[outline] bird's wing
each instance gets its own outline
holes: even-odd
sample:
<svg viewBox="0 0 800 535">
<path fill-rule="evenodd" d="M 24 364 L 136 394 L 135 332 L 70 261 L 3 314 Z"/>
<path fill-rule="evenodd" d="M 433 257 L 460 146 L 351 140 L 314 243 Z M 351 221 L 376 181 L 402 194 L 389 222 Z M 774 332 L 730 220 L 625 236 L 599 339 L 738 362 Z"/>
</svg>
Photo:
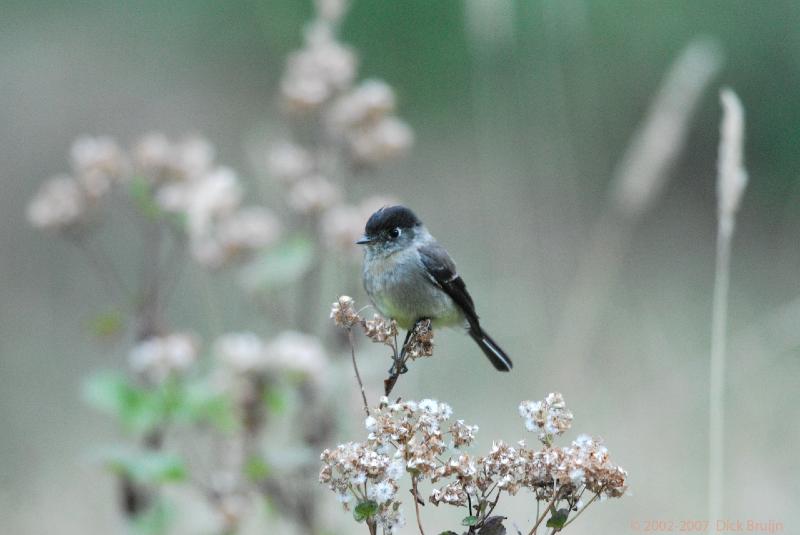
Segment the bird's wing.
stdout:
<svg viewBox="0 0 800 535">
<path fill-rule="evenodd" d="M 442 289 L 462 310 L 471 326 L 478 326 L 478 317 L 475 311 L 473 300 L 468 292 L 464 281 L 457 272 L 455 264 L 445 249 L 440 244 L 429 244 L 419 248 L 420 258 L 429 275 L 431 282 Z"/>
</svg>

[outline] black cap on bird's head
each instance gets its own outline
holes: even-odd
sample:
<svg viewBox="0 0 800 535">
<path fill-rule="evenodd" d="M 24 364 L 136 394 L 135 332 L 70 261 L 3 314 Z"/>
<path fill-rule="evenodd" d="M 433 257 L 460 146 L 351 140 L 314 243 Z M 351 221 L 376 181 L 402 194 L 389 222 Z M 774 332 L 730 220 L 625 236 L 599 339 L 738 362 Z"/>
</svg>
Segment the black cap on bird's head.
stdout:
<svg viewBox="0 0 800 535">
<path fill-rule="evenodd" d="M 376 241 L 392 239 L 396 239 L 405 230 L 412 229 L 423 224 L 416 215 L 409 209 L 401 205 L 396 205 L 381 208 L 371 215 L 366 224 L 365 229 L 365 235 L 355 243 L 360 244 L 368 244 Z"/>
</svg>

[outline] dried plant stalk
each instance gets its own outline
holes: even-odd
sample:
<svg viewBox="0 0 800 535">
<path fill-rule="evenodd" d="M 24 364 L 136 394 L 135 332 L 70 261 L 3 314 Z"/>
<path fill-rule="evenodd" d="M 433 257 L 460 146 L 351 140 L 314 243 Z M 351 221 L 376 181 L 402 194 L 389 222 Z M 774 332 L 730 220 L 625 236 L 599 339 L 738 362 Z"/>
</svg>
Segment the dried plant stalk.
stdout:
<svg viewBox="0 0 800 535">
<path fill-rule="evenodd" d="M 655 203 L 666 184 L 669 177 L 668 171 L 684 146 L 690 121 L 702 94 L 721 67 L 722 57 L 715 44 L 706 40 L 698 40 L 689 44 L 670 69 L 644 121 L 634 136 L 614 175 L 609 187 L 608 206 L 593 230 L 565 302 L 550 354 L 559 358 L 578 362 L 591 341 L 602 305 L 613 282 L 633 230 L 643 214 Z"/>
<path fill-rule="evenodd" d="M 717 190 L 718 200 L 718 231 L 712 321 L 709 392 L 709 478 L 708 505 L 709 519 L 715 521 L 721 517 L 723 507 L 724 427 L 724 390 L 727 318 L 731 247 L 736 215 L 747 181 L 743 163 L 744 112 L 738 98 L 732 90 L 724 89 L 720 96 L 723 112 L 719 150 Z"/>
</svg>

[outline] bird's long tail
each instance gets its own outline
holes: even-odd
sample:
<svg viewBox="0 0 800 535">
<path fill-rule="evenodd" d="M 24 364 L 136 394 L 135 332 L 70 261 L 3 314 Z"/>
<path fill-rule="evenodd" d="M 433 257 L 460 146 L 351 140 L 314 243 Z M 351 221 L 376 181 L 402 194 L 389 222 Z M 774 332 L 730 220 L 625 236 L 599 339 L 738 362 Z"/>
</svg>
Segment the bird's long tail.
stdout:
<svg viewBox="0 0 800 535">
<path fill-rule="evenodd" d="M 511 370 L 513 366 L 511 359 L 507 355 L 480 326 L 474 325 L 468 329 L 468 333 L 478 345 L 497 370 L 506 372 Z"/>
</svg>

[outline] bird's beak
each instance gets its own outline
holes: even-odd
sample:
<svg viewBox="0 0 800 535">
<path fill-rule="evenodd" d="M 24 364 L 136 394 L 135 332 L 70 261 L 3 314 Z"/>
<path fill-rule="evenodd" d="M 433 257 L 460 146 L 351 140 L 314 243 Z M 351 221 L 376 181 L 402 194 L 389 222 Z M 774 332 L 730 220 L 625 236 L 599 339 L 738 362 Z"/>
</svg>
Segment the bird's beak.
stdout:
<svg viewBox="0 0 800 535">
<path fill-rule="evenodd" d="M 355 242 L 355 243 L 359 245 L 363 245 L 371 243 L 373 240 L 369 236 L 365 235 L 361 237 Z"/>
</svg>

